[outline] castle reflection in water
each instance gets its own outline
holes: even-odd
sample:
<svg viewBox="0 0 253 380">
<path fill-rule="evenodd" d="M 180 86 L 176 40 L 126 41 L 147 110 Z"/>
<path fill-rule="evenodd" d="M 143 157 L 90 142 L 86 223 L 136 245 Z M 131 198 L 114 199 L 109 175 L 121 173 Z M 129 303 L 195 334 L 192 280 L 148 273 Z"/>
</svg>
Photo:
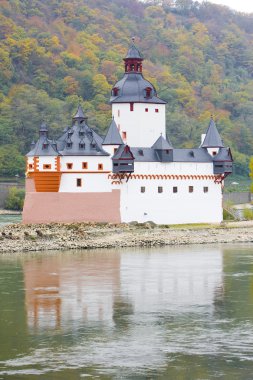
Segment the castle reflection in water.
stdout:
<svg viewBox="0 0 253 380">
<path fill-rule="evenodd" d="M 126 316 L 148 312 L 161 313 L 178 313 L 194 307 L 194 311 L 213 313 L 216 296 L 223 294 L 223 253 L 221 248 L 209 248 L 199 247 L 190 251 L 186 248 L 181 248 L 150 250 L 127 250 L 119 252 L 113 251 L 99 251 L 52 256 L 28 259 L 23 262 L 23 266 L 25 285 L 25 299 L 28 325 L 32 330 L 49 329 L 75 329 L 88 322 L 115 325 L 118 314 Z"/>
</svg>

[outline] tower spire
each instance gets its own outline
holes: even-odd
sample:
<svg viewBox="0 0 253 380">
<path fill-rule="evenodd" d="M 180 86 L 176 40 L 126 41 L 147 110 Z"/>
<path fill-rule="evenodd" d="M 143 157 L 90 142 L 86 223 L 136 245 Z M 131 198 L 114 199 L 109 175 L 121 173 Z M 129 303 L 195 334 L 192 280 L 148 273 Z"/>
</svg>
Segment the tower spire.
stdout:
<svg viewBox="0 0 253 380">
<path fill-rule="evenodd" d="M 135 45 L 135 37 L 132 37 L 132 42 L 128 50 L 126 57 L 124 58 L 125 66 L 125 72 L 128 73 L 132 73 L 130 72 L 137 73 L 141 73 L 142 71 L 142 63 L 143 59 L 140 52 Z"/>
</svg>

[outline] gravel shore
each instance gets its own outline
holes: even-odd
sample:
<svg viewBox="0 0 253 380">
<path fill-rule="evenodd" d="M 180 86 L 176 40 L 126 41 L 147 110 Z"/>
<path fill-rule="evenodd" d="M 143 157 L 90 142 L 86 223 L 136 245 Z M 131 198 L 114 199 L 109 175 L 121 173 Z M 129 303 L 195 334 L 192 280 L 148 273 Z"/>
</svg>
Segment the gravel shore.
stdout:
<svg viewBox="0 0 253 380">
<path fill-rule="evenodd" d="M 125 224 L 82 223 L 60 224 L 30 225 L 14 224 L 6 226 L 0 228 L 0 254 L 8 254 L 14 252 L 22 252 L 52 250 L 87 249 L 100 248 L 149 246 L 174 245 L 199 244 L 224 243 L 253 243 L 253 222 L 231 222 L 218 225 L 200 225 L 178 226 L 158 226 L 152 223 L 139 224 L 135 223 Z"/>
</svg>

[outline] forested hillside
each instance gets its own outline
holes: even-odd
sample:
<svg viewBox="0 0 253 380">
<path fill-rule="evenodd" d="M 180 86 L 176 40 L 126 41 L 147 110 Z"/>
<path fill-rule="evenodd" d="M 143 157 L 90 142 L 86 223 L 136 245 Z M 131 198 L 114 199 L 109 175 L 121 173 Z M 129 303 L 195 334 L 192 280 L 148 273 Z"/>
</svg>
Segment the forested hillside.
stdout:
<svg viewBox="0 0 253 380">
<path fill-rule="evenodd" d="M 136 43 L 145 58 L 144 65 L 144 76 L 156 86 L 160 97 L 168 101 L 167 112 L 167 130 L 169 138 L 176 147 L 199 146 L 200 136 L 206 128 L 212 113 L 226 144 L 232 146 L 237 173 L 247 175 L 249 157 L 252 153 L 253 145 L 253 15 L 245 15 L 234 12 L 225 7 L 188 0 L 172 0 L 141 2 L 131 0 L 0 0 L 0 175 L 21 174 L 23 169 L 23 155 L 29 148 L 31 141 L 36 138 L 39 125 L 44 120 L 49 124 L 51 136 L 56 137 L 71 121 L 71 117 L 80 99 L 89 118 L 89 123 L 103 134 L 109 125 L 111 114 L 108 101 L 112 85 L 123 73 L 122 59 L 126 53 L 131 37 L 136 35 Z"/>
</svg>

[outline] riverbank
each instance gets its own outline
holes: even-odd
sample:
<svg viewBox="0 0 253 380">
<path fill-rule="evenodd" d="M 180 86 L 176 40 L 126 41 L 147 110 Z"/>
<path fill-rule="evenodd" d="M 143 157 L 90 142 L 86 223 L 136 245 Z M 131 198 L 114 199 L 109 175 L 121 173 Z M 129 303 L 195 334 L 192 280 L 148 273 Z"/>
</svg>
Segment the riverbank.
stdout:
<svg viewBox="0 0 253 380">
<path fill-rule="evenodd" d="M 87 249 L 102 248 L 129 247 L 142 247 L 168 245 L 204 244 L 223 243 L 249 243 L 253 242 L 253 221 L 248 222 L 232 222 L 219 225 L 200 225 L 178 226 L 157 226 L 152 223 L 138 224 L 134 223 L 126 224 L 79 223 L 63 224 L 33 225 L 26 225 L 18 224 L 8 225 L 0 228 L 0 254 L 7 254 L 13 252 L 22 252 L 52 250 Z"/>
</svg>

